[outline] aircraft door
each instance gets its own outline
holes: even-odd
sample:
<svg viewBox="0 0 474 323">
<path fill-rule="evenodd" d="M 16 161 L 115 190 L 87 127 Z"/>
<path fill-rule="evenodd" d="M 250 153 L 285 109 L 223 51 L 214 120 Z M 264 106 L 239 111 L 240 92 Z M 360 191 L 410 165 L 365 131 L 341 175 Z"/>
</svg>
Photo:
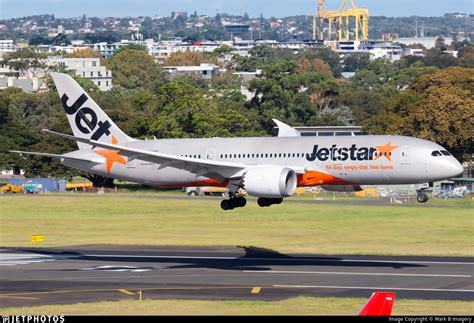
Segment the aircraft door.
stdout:
<svg viewBox="0 0 474 323">
<path fill-rule="evenodd" d="M 215 160 L 216 158 L 216 149 L 208 149 L 206 152 L 205 159 L 211 160 Z"/>
<path fill-rule="evenodd" d="M 402 147 L 401 152 L 400 158 L 400 162 L 401 164 L 405 164 L 407 165 L 412 163 L 412 147 L 406 146 L 404 147 Z"/>
</svg>

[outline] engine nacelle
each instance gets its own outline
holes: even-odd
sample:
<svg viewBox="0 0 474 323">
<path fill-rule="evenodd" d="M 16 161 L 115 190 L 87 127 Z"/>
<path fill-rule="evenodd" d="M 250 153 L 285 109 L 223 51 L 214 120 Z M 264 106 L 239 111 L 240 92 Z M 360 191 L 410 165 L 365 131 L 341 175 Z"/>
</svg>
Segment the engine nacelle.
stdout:
<svg viewBox="0 0 474 323">
<path fill-rule="evenodd" d="M 364 190 L 368 187 L 357 185 L 323 185 L 322 188 L 327 191 L 336 192 L 359 192 Z"/>
<path fill-rule="evenodd" d="M 245 174 L 243 184 L 244 188 L 249 195 L 265 198 L 283 198 L 292 196 L 295 192 L 297 185 L 297 174 L 291 169 L 286 167 L 272 166 L 262 166 L 260 167 L 256 166 L 248 169 Z"/>
</svg>

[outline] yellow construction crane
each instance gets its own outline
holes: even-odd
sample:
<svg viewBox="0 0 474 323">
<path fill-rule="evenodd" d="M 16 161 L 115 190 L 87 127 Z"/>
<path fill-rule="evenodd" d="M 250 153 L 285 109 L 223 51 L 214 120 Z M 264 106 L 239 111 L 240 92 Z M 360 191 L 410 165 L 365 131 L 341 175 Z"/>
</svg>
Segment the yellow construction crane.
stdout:
<svg viewBox="0 0 474 323">
<path fill-rule="evenodd" d="M 340 41 L 346 41 L 350 40 L 351 30 L 351 26 L 354 26 L 353 32 L 354 40 L 368 40 L 368 25 L 369 15 L 368 8 L 363 7 L 359 8 L 355 5 L 354 1 L 350 0 L 351 8 L 347 6 L 347 0 L 344 0 L 340 10 L 326 10 L 324 0 L 318 0 L 318 8 L 313 17 L 313 40 L 333 40 L 333 31 L 336 31 L 336 39 Z"/>
</svg>

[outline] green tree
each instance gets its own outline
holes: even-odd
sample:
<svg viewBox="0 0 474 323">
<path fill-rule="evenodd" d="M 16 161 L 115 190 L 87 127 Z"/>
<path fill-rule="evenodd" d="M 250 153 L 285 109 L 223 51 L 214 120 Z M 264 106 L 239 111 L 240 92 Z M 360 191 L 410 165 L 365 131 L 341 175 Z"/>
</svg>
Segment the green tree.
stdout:
<svg viewBox="0 0 474 323">
<path fill-rule="evenodd" d="M 114 75 L 114 84 L 129 89 L 145 88 L 151 90 L 152 92 L 156 91 L 160 85 L 164 83 L 165 77 L 164 71 L 160 69 L 151 56 L 147 53 L 141 50 L 131 49 L 127 49 L 111 57 L 107 65 Z"/>
<path fill-rule="evenodd" d="M 386 110 L 366 122 L 365 126 L 371 133 L 382 133 L 406 135 L 413 136 L 438 142 L 450 151 L 460 160 L 470 159 L 474 151 L 474 69 L 455 67 L 451 67 L 428 74 L 424 74 L 411 86 L 410 90 L 402 92 L 391 98 L 391 103 Z"/>
<path fill-rule="evenodd" d="M 345 57 L 343 65 L 344 65 L 343 72 L 356 72 L 358 71 L 366 68 L 370 61 L 370 54 L 368 53 L 353 53 L 355 54 L 350 54 Z"/>
</svg>

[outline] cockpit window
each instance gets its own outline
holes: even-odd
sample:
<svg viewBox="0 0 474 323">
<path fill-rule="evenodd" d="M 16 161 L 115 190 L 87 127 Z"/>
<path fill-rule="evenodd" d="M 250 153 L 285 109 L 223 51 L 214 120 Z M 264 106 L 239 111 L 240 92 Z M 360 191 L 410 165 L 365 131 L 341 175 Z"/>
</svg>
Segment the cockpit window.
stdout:
<svg viewBox="0 0 474 323">
<path fill-rule="evenodd" d="M 441 153 L 445 156 L 452 156 L 450 152 L 449 154 L 449 152 L 445 150 L 441 150 Z"/>
<path fill-rule="evenodd" d="M 439 151 L 433 151 L 431 154 L 431 155 L 436 157 L 441 156 L 442 156 L 441 152 Z"/>
</svg>

